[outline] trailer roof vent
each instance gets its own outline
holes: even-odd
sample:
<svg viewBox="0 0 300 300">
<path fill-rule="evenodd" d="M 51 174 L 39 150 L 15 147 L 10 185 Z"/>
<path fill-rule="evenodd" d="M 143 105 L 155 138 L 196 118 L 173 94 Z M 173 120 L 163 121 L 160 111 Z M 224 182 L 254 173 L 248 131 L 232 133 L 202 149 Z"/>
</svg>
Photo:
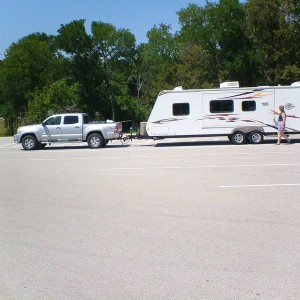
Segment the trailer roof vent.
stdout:
<svg viewBox="0 0 300 300">
<path fill-rule="evenodd" d="M 183 87 L 182 86 L 178 86 L 173 89 L 175 91 L 179 91 L 183 90 Z"/>
<path fill-rule="evenodd" d="M 291 86 L 300 86 L 300 81 L 298 81 L 293 83 L 292 82 Z"/>
<path fill-rule="evenodd" d="M 239 87 L 239 83 L 238 81 L 235 81 L 231 82 L 224 82 L 220 84 L 220 88 L 237 88 Z"/>
</svg>

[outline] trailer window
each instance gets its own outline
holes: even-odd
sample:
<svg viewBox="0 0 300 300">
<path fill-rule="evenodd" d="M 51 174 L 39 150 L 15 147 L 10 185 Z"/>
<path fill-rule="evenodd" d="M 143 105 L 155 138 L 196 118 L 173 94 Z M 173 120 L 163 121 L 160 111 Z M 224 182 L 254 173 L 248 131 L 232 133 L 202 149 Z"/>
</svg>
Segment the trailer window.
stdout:
<svg viewBox="0 0 300 300">
<path fill-rule="evenodd" d="M 256 109 L 256 101 L 243 101 L 242 104 L 242 111 L 255 111 Z"/>
<path fill-rule="evenodd" d="M 174 103 L 173 106 L 173 115 L 176 116 L 189 115 L 190 113 L 190 108 L 189 103 Z"/>
<path fill-rule="evenodd" d="M 233 100 L 214 100 L 210 101 L 210 112 L 213 113 L 214 113 L 233 112 L 234 108 Z"/>
</svg>

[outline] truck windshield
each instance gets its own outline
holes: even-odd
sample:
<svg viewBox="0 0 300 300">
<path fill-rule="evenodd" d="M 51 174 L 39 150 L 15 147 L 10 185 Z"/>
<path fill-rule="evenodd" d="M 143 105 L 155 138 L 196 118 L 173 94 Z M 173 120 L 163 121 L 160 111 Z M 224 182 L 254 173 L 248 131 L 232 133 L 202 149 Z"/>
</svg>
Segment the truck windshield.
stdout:
<svg viewBox="0 0 300 300">
<path fill-rule="evenodd" d="M 44 122 L 43 124 L 46 125 L 60 125 L 61 121 L 61 116 L 57 116 L 55 117 L 51 117 Z"/>
</svg>

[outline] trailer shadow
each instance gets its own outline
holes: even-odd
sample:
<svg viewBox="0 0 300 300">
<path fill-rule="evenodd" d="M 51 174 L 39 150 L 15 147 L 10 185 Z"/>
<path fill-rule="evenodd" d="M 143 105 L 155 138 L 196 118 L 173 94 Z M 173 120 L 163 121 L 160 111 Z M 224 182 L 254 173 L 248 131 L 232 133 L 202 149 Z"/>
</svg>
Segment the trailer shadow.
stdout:
<svg viewBox="0 0 300 300">
<path fill-rule="evenodd" d="M 211 146 L 216 145 L 214 146 L 221 145 L 233 145 L 228 141 L 189 141 L 186 141 L 182 142 L 160 142 L 153 146 L 156 147 L 180 147 L 203 146 Z"/>
<path fill-rule="evenodd" d="M 187 147 L 196 146 L 194 147 L 201 146 L 227 146 L 231 145 L 236 147 L 240 145 L 234 145 L 229 141 L 223 140 L 219 140 L 221 141 L 193 141 L 173 142 L 160 142 L 153 146 L 156 147 Z M 245 145 L 249 145 L 253 146 L 276 144 L 277 140 L 276 138 L 271 138 L 264 140 L 263 144 L 256 145 L 252 145 L 249 143 L 243 144 L 240 146 Z M 292 144 L 295 144 L 300 143 L 300 139 L 292 139 Z M 284 144 L 288 145 L 288 144 L 284 139 L 282 142 L 283 146 Z"/>
</svg>

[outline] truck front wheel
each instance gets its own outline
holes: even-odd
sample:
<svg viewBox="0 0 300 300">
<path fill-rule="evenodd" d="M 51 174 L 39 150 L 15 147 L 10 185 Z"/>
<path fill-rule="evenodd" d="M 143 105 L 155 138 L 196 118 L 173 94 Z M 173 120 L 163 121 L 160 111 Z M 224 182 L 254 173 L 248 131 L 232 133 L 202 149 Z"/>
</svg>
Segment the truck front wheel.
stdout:
<svg viewBox="0 0 300 300">
<path fill-rule="evenodd" d="M 104 146 L 104 141 L 103 137 L 100 134 L 94 133 L 90 135 L 89 136 L 87 140 L 88 146 L 91 148 L 100 148 Z"/>
<path fill-rule="evenodd" d="M 32 135 L 27 135 L 22 138 L 22 145 L 25 150 L 33 150 L 37 149 L 38 143 L 36 137 Z"/>
</svg>

